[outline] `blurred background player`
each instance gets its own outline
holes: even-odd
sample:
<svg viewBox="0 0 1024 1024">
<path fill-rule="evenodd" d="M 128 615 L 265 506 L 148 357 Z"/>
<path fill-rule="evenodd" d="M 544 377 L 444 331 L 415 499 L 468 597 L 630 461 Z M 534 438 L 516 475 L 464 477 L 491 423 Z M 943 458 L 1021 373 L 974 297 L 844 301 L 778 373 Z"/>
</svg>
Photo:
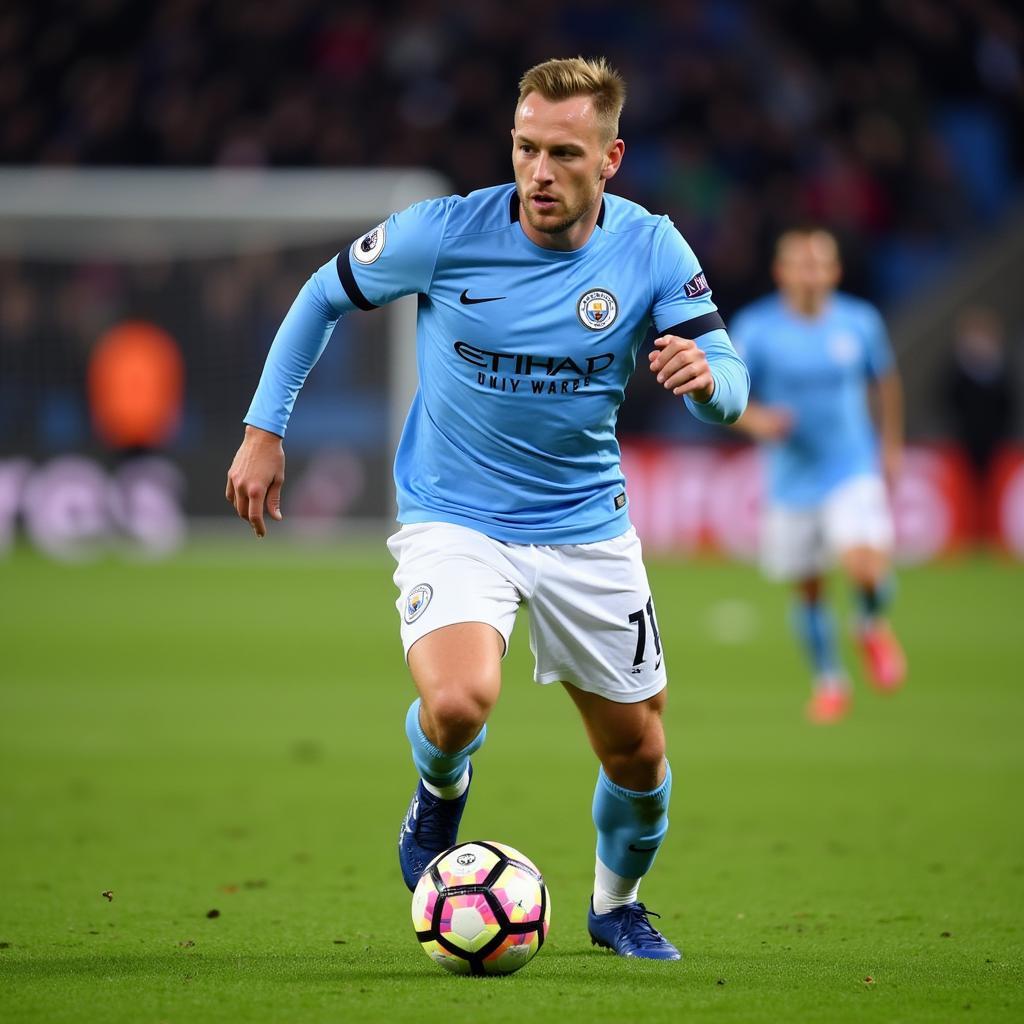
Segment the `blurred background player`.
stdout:
<svg viewBox="0 0 1024 1024">
<path fill-rule="evenodd" d="M 856 632 L 869 680 L 881 691 L 895 690 L 907 673 L 904 654 L 884 614 L 891 596 L 890 561 L 893 532 L 886 487 L 893 484 L 899 469 L 903 437 L 901 384 L 881 315 L 871 304 L 835 290 L 842 274 L 837 243 L 829 231 L 810 228 L 784 232 L 777 241 L 773 269 L 778 291 L 746 307 L 734 319 L 733 336 L 749 367 L 753 399 L 736 426 L 765 444 L 767 473 L 761 556 L 768 575 L 795 584 L 794 627 L 814 669 L 813 690 L 807 712 L 812 721 L 824 723 L 841 719 L 851 707 L 850 685 L 838 653 L 834 616 L 825 597 L 825 573 L 836 560 L 853 585 L 857 609 Z"/>
<path fill-rule="evenodd" d="M 600 767 L 592 808 L 599 841 L 588 927 L 593 942 L 628 957 L 678 961 L 680 953 L 651 923 L 637 892 L 667 832 L 671 778 L 662 723 L 667 677 L 651 593 L 628 507 L 615 432 L 616 415 L 651 321 L 660 331 L 647 363 L 660 384 L 706 422 L 731 423 L 744 410 L 749 384 L 696 258 L 671 221 L 605 191 L 625 152 L 617 131 L 626 86 L 604 60 L 575 59 L 540 63 L 522 78 L 512 132 L 514 183 L 422 202 L 391 216 L 313 274 L 281 325 L 247 416 L 246 436 L 230 469 L 226 497 L 262 537 L 265 507 L 278 520 L 284 470 L 283 435 L 298 392 L 342 315 L 418 292 L 417 361 L 419 384 L 394 461 L 401 530 L 390 539 L 406 660 L 420 696 L 407 711 L 406 728 L 420 780 L 399 833 L 399 864 L 410 891 L 434 856 L 455 843 L 472 778 L 470 758 L 484 742 L 487 719 L 499 696 L 503 660 L 519 606 L 528 603 L 537 683 L 562 682 L 580 713 Z"/>
</svg>

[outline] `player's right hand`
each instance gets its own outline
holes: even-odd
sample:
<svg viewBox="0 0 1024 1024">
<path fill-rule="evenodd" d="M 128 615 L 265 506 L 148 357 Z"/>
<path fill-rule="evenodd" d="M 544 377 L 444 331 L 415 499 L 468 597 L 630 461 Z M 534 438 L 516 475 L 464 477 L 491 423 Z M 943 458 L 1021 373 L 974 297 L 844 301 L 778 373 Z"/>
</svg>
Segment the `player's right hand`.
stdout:
<svg viewBox="0 0 1024 1024">
<path fill-rule="evenodd" d="M 228 472 L 225 496 L 228 502 L 233 505 L 239 517 L 248 521 L 257 537 L 262 538 L 266 533 L 264 510 L 276 521 L 284 519 L 280 507 L 281 490 L 285 476 L 285 458 L 281 436 L 247 425 L 244 439 L 235 456 Z"/>
<path fill-rule="evenodd" d="M 740 429 L 760 441 L 776 442 L 785 439 L 791 432 L 793 425 L 792 413 L 783 407 L 766 405 L 751 401 L 736 425 Z"/>
<path fill-rule="evenodd" d="M 770 441 L 781 441 L 789 435 L 793 426 L 793 418 L 791 412 L 784 408 L 769 406 L 763 409 L 762 429 L 764 437 Z"/>
</svg>

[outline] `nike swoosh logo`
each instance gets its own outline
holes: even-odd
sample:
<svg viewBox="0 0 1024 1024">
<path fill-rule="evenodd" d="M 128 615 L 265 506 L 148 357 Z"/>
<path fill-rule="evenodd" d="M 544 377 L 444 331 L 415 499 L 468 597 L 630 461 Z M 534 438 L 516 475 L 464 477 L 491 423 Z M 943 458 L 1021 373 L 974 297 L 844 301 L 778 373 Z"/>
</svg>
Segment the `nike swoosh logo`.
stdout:
<svg viewBox="0 0 1024 1024">
<path fill-rule="evenodd" d="M 460 294 L 460 303 L 465 305 L 483 303 L 502 300 L 506 298 L 505 296 L 474 298 L 469 297 L 467 288 Z"/>
<path fill-rule="evenodd" d="M 399 836 L 399 844 L 401 844 L 405 835 L 414 831 L 419 808 L 418 796 L 415 796 L 407 814 L 401 824 Z"/>
<path fill-rule="evenodd" d="M 642 848 L 630 843 L 628 847 L 629 850 L 635 852 L 655 852 L 660 848 L 657 846 L 645 848 Z"/>
<path fill-rule="evenodd" d="M 654 667 L 656 672 L 659 669 L 661 665 L 661 658 L 659 657 Z"/>
</svg>

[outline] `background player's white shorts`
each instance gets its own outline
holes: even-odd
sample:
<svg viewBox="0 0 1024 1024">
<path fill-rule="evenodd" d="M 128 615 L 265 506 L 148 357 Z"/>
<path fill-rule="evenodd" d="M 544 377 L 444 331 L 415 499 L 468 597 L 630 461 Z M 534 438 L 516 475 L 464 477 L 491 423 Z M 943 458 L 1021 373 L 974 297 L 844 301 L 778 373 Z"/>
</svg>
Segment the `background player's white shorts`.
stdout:
<svg viewBox="0 0 1024 1024">
<path fill-rule="evenodd" d="M 893 528 L 885 486 L 880 477 L 873 475 L 861 475 L 842 482 L 819 505 L 807 507 L 771 505 L 767 508 L 762 525 L 761 561 L 766 574 L 779 580 L 796 580 L 823 574 L 841 551 L 856 547 L 866 547 L 889 552 L 893 543 Z"/>
<path fill-rule="evenodd" d="M 406 655 L 417 640 L 436 629 L 461 622 L 478 621 L 492 625 L 504 638 L 506 650 L 520 603 L 529 608 L 531 648 L 536 659 L 535 680 L 541 684 L 564 681 L 617 702 L 632 703 L 649 698 L 666 686 L 666 669 L 640 542 L 633 527 L 619 537 L 594 543 L 573 545 L 531 545 L 503 543 L 469 528 L 445 523 L 404 525 L 387 543 L 398 564 L 393 578 L 401 593 L 396 603 L 401 619 L 401 634 Z"/>
</svg>

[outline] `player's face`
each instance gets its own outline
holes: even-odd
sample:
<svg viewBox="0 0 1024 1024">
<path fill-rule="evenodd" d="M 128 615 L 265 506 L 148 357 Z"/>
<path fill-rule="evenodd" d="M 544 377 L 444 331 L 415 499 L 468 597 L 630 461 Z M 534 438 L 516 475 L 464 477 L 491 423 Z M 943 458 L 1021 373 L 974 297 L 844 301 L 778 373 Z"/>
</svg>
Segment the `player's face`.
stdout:
<svg viewBox="0 0 1024 1024">
<path fill-rule="evenodd" d="M 809 234 L 794 234 L 782 240 L 778 251 L 774 266 L 776 282 L 784 294 L 799 308 L 811 311 L 818 309 L 839 280 L 841 271 L 836 244 L 829 234 L 822 232 L 814 232 Z"/>
<path fill-rule="evenodd" d="M 527 95 L 517 109 L 513 131 L 513 163 L 519 197 L 528 235 L 539 244 L 557 248 L 575 248 L 584 243 L 593 229 L 605 183 L 617 172 L 624 149 L 622 140 L 607 141 L 597 120 L 590 97 L 582 96 L 551 102 L 535 92 Z"/>
</svg>

